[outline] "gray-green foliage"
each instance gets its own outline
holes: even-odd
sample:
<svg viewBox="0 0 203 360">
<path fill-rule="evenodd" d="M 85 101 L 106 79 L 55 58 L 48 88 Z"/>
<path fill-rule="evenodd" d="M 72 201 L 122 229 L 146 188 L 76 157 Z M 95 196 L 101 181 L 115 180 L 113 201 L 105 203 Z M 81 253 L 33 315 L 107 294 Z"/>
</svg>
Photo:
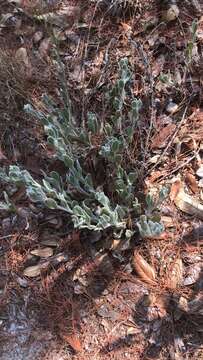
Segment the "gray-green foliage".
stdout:
<svg viewBox="0 0 203 360">
<path fill-rule="evenodd" d="M 196 44 L 197 32 L 197 25 L 198 25 L 196 20 L 195 19 L 192 23 L 190 30 L 190 39 L 187 44 L 186 51 L 186 59 L 188 64 L 190 64 L 192 62 L 193 58 L 193 50 Z"/>
<path fill-rule="evenodd" d="M 95 113 L 87 113 L 87 124 L 78 126 L 73 115 L 67 89 L 64 85 L 63 73 L 60 66 L 60 74 L 63 85 L 61 93 L 65 108 L 61 109 L 48 97 L 44 97 L 45 112 L 39 111 L 27 104 L 25 110 L 40 120 L 43 124 L 48 143 L 55 149 L 55 157 L 63 162 L 67 169 L 66 173 L 61 176 L 54 171 L 44 177 L 42 181 L 35 180 L 27 170 L 23 170 L 16 166 L 10 166 L 7 176 L 3 169 L 0 174 L 2 182 L 15 184 L 15 186 L 24 185 L 28 196 L 30 200 L 50 209 L 65 211 L 71 218 L 75 227 L 81 229 L 86 228 L 90 230 L 99 231 L 110 228 L 115 231 L 120 231 L 132 236 L 134 229 L 138 227 L 142 236 L 154 237 L 164 229 L 157 218 L 158 202 L 147 196 L 146 201 L 146 208 L 144 209 L 135 196 L 136 186 L 138 175 L 137 170 L 130 162 L 127 155 L 130 151 L 142 104 L 140 99 L 128 97 L 127 93 L 132 77 L 131 71 L 127 59 L 121 59 L 119 66 L 119 78 L 109 92 L 107 101 L 109 109 L 113 103 L 112 116 L 102 125 Z M 97 184 L 94 175 L 86 169 L 85 162 L 91 149 L 94 149 L 94 162 L 96 165 L 99 158 L 105 160 L 105 179 L 104 184 Z M 96 149 L 92 140 L 95 135 L 100 136 L 102 140 Z M 111 184 L 112 191 L 105 193 L 105 184 Z M 127 228 L 129 216 L 132 220 L 132 229 Z M 131 110 L 126 112 L 126 101 Z M 164 197 L 160 194 L 159 198 Z"/>
</svg>

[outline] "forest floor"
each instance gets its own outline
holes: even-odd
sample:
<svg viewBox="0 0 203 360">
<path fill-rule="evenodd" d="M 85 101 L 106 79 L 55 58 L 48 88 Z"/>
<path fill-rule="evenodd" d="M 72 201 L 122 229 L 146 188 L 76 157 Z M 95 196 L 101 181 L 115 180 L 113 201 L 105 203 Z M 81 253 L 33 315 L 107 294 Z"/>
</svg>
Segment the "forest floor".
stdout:
<svg viewBox="0 0 203 360">
<path fill-rule="evenodd" d="M 43 211 L 30 204 L 22 190 L 13 194 L 12 201 L 16 204 L 17 212 L 11 215 L 0 209 L 0 251 L 0 360 L 50 360 L 149 359 L 194 360 L 203 359 L 203 188 L 203 165 L 202 160 L 203 142 L 203 9 L 198 1 L 178 1 L 173 21 L 167 11 L 172 5 L 161 6 L 161 0 L 135 1 L 130 13 L 113 15 L 93 0 L 40 0 L 0 0 L 0 167 L 18 163 L 35 177 L 40 177 L 42 171 L 60 168 L 61 164 L 52 162 L 50 152 L 40 124 L 24 112 L 24 105 L 30 103 L 40 109 L 42 94 L 46 93 L 58 100 L 59 82 L 52 52 L 52 34 L 53 30 L 58 43 L 60 56 L 64 66 L 67 84 L 77 118 L 83 121 L 87 111 L 95 112 L 102 117 L 105 110 L 100 96 L 104 88 L 116 80 L 119 60 L 126 56 L 133 71 L 132 93 L 143 102 L 135 150 L 139 152 L 143 151 L 146 164 L 143 174 L 144 192 L 159 185 L 171 185 L 170 195 L 161 208 L 162 220 L 165 226 L 165 231 L 160 238 L 148 240 L 137 237 L 133 245 L 116 243 L 113 239 L 100 239 L 99 243 L 69 226 L 65 215 L 57 214 L 53 211 Z M 156 272 L 156 281 L 152 284 L 137 268 L 134 250 L 139 253 Z M 27 277 L 25 271 L 29 265 L 37 265 L 41 261 L 45 266 L 40 276 Z M 48 253 L 45 260 L 31 253 L 44 248 Z"/>
</svg>

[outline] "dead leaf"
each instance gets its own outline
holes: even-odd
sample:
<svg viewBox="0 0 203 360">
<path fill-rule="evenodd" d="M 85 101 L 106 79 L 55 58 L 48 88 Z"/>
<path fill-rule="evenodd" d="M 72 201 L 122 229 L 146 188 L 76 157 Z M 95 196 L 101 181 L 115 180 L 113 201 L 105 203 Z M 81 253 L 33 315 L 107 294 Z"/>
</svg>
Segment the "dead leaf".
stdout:
<svg viewBox="0 0 203 360">
<path fill-rule="evenodd" d="M 53 249 L 49 247 L 44 247 L 46 248 L 36 249 L 32 250 L 31 253 L 31 254 L 39 257 L 46 258 L 53 256 Z"/>
<path fill-rule="evenodd" d="M 82 350 L 81 342 L 80 341 L 77 335 L 74 334 L 68 335 L 61 334 L 62 339 L 66 341 L 72 348 L 75 352 L 81 352 Z"/>
<path fill-rule="evenodd" d="M 149 295 L 144 296 L 142 304 L 144 307 L 148 307 L 150 310 L 151 314 L 150 315 L 148 310 L 148 316 L 147 314 L 148 320 L 154 320 L 158 318 L 164 318 L 167 314 L 167 310 L 170 300 L 170 295 L 166 294 L 160 294 L 156 295 L 152 293 L 148 294 Z"/>
<path fill-rule="evenodd" d="M 201 273 L 203 269 L 203 263 L 198 263 L 191 265 L 187 270 L 186 278 L 184 280 L 184 285 L 186 286 L 191 285 L 197 282 L 199 279 L 201 275 Z"/>
<path fill-rule="evenodd" d="M 198 201 L 192 197 L 185 193 L 183 185 L 180 180 L 177 180 L 172 186 L 170 196 L 171 200 L 173 200 L 176 206 L 182 211 L 188 214 L 197 216 L 198 217 L 203 220 L 203 205 Z"/>
<path fill-rule="evenodd" d="M 151 149 L 159 148 L 163 148 L 166 144 L 167 139 L 173 134 L 175 129 L 176 129 L 176 125 L 174 124 L 169 124 L 161 129 L 158 134 L 155 135 L 152 140 Z"/>
<path fill-rule="evenodd" d="M 194 299 L 188 303 L 189 309 L 189 313 L 194 314 L 198 314 L 203 315 L 203 295 L 201 294 L 199 295 Z"/>
<path fill-rule="evenodd" d="M 133 261 L 133 265 L 137 273 L 143 281 L 148 283 L 151 284 L 155 284 L 156 282 L 156 275 L 154 270 L 144 259 L 136 250 L 134 253 Z"/>
<path fill-rule="evenodd" d="M 198 185 L 196 179 L 194 175 L 188 172 L 187 172 L 185 177 L 186 183 L 190 189 L 191 189 L 194 194 L 197 194 L 198 192 Z"/>
<path fill-rule="evenodd" d="M 56 240 L 54 235 L 52 235 L 54 236 L 49 239 L 45 239 L 40 242 L 41 245 L 49 246 L 54 247 L 58 247 L 59 245 L 59 241 Z"/>
<path fill-rule="evenodd" d="M 172 266 L 169 272 L 167 280 L 167 284 L 168 288 L 172 289 L 176 289 L 177 287 L 181 285 L 183 276 L 183 264 L 181 259 L 179 258 L 177 259 L 176 259 L 172 265 Z"/>
<path fill-rule="evenodd" d="M 24 276 L 31 277 L 31 278 L 39 276 L 41 272 L 42 266 L 41 268 L 41 264 L 37 264 L 37 265 L 26 267 L 28 268 L 25 268 L 23 272 Z"/>
</svg>

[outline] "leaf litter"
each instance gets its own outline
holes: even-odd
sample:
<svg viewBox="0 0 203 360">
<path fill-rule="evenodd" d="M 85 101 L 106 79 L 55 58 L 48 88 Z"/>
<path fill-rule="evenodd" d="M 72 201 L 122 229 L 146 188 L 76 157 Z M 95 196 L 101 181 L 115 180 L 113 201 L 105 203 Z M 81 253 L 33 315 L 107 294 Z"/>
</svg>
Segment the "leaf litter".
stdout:
<svg viewBox="0 0 203 360">
<path fill-rule="evenodd" d="M 82 58 L 88 70 L 85 74 L 85 80 L 89 87 L 88 91 L 92 92 L 91 84 L 93 73 L 97 65 L 93 58 L 94 50 L 95 45 L 100 51 L 102 62 L 99 66 L 105 69 L 104 75 L 104 85 L 108 78 L 114 79 L 114 73 L 111 73 L 111 65 L 115 64 L 115 60 L 122 55 L 128 55 L 132 64 L 135 54 L 133 51 L 133 57 L 129 48 L 128 37 L 137 34 L 136 41 L 143 45 L 143 50 L 144 58 L 140 58 L 137 54 L 135 61 L 135 76 L 137 84 L 133 90 L 138 95 L 142 96 L 143 84 L 136 76 L 137 71 L 143 74 L 143 80 L 147 75 L 147 68 L 144 64 L 150 62 L 154 70 L 153 77 L 150 81 L 155 81 L 155 90 L 161 77 L 164 74 L 166 83 L 154 94 L 156 96 L 155 103 L 151 103 L 154 110 L 157 103 L 161 105 L 155 109 L 157 115 L 167 111 L 172 118 L 172 121 L 162 127 L 156 128 L 156 121 L 150 113 L 146 114 L 143 113 L 143 123 L 139 124 L 139 132 L 144 126 L 144 120 L 151 118 L 153 132 L 150 138 L 151 148 L 154 151 L 163 151 L 168 146 L 164 160 L 157 165 L 155 158 L 153 163 L 157 168 L 160 175 L 171 178 L 171 171 L 177 168 L 177 173 L 181 172 L 178 168 L 181 160 L 187 161 L 188 154 L 195 153 L 195 160 L 190 162 L 192 169 L 190 175 L 181 174 L 190 191 L 194 194 L 189 196 L 184 187 L 184 183 L 181 183 L 181 187 L 177 186 L 172 186 L 171 199 L 175 204 L 177 208 L 175 210 L 167 198 L 168 204 L 173 214 L 162 220 L 166 227 L 166 232 L 164 235 L 164 242 L 158 237 L 154 239 L 144 239 L 141 244 L 139 239 L 135 237 L 131 245 L 124 248 L 124 254 L 118 254 L 112 257 L 111 252 L 115 250 L 107 247 L 107 255 L 100 255 L 96 257 L 96 262 L 87 257 L 85 263 L 85 278 L 90 279 L 86 282 L 85 291 L 74 295 L 70 292 L 75 289 L 72 285 L 72 266 L 77 268 L 77 260 L 72 260 L 69 265 L 69 261 L 72 247 L 76 246 L 75 252 L 77 255 L 81 245 L 80 241 L 74 245 L 74 241 L 70 245 L 71 239 L 65 236 L 61 239 L 59 234 L 61 229 L 56 229 L 56 235 L 48 237 L 44 240 L 39 238 L 39 243 L 33 244 L 29 237 L 28 242 L 24 241 L 27 247 L 28 252 L 34 251 L 34 257 L 40 257 L 39 247 L 42 245 L 55 248 L 49 251 L 50 254 L 56 251 L 55 261 L 50 261 L 43 263 L 43 255 L 38 264 L 28 267 L 23 270 L 22 262 L 20 268 L 19 275 L 23 274 L 28 278 L 25 279 L 28 283 L 18 280 L 18 285 L 22 286 L 26 284 L 25 289 L 31 289 L 30 283 L 36 278 L 38 283 L 43 283 L 44 289 L 40 294 L 39 287 L 36 288 L 36 298 L 38 302 L 41 297 L 54 301 L 54 306 L 59 305 L 52 310 L 53 305 L 50 301 L 45 317 L 45 324 L 49 327 L 46 321 L 52 311 L 55 318 L 52 322 L 62 321 L 64 317 L 66 326 L 64 332 L 60 334 L 61 341 L 71 346 L 74 351 L 84 353 L 84 359 L 95 359 L 95 353 L 100 359 L 100 350 L 102 349 L 108 337 L 110 343 L 108 350 L 101 358 L 106 357 L 106 359 L 113 357 L 111 347 L 117 351 L 118 359 L 123 359 L 123 349 L 113 345 L 119 338 L 124 339 L 127 332 L 125 322 L 131 321 L 130 328 L 134 327 L 136 333 L 140 338 L 139 344 L 131 343 L 129 347 L 125 348 L 125 358 L 134 359 L 136 355 L 138 359 L 143 357 L 142 351 L 148 356 L 147 350 L 148 343 L 161 351 L 156 356 L 165 359 L 166 349 L 173 347 L 172 343 L 175 343 L 174 350 L 176 355 L 187 351 L 194 358 L 202 358 L 197 348 L 198 338 L 194 333 L 194 343 L 192 339 L 193 333 L 189 328 L 191 336 L 191 347 L 187 343 L 187 337 L 184 333 L 184 316 L 180 316 L 180 329 L 176 320 L 174 323 L 171 314 L 171 301 L 173 304 L 171 292 L 174 294 L 184 291 L 184 295 L 179 297 L 178 305 L 174 302 L 173 307 L 178 306 L 182 314 L 197 314 L 202 317 L 202 300 L 200 296 L 193 296 L 192 290 L 194 286 L 201 286 L 201 263 L 199 261 L 190 266 L 186 266 L 185 259 L 177 258 L 177 245 L 181 254 L 182 249 L 181 236 L 181 232 L 186 229 L 186 221 L 190 223 L 192 229 L 194 220 L 184 216 L 191 215 L 202 221 L 202 209 L 200 200 L 198 198 L 199 194 L 196 183 L 201 181 L 201 168 L 198 155 L 198 150 L 200 145 L 202 130 L 201 124 L 202 118 L 202 114 L 198 108 L 198 101 L 191 99 L 192 105 L 188 113 L 193 114 L 186 117 L 179 128 L 175 139 L 172 138 L 177 129 L 182 104 L 180 100 L 184 100 L 181 91 L 190 97 L 191 93 L 188 89 L 190 82 L 186 76 L 194 81 L 193 91 L 197 91 L 196 97 L 198 98 L 198 82 L 194 78 L 194 70 L 187 68 L 187 72 L 181 72 L 182 78 L 179 84 L 180 89 L 175 89 L 171 81 L 175 77 L 167 72 L 169 67 L 171 72 L 173 72 L 173 68 L 177 68 L 177 65 L 181 65 L 181 71 L 183 64 L 182 60 L 184 50 L 178 50 L 178 42 L 182 41 L 179 30 L 179 25 L 182 20 L 184 24 L 191 21 L 182 9 L 182 5 L 175 2 L 169 2 L 163 13 L 163 19 L 166 24 L 166 29 L 159 27 L 156 30 L 157 33 L 150 45 L 145 42 L 146 32 L 143 33 L 144 39 L 142 37 L 142 26 L 140 20 L 135 22 L 130 20 L 119 22 L 117 28 L 116 21 L 112 27 L 111 19 L 107 16 L 101 23 L 101 13 L 99 13 L 99 22 L 94 7 L 94 0 L 84 11 L 84 26 L 78 24 L 77 27 L 72 19 L 66 24 L 63 9 L 55 14 L 53 10 L 47 11 L 47 16 L 41 17 L 38 13 L 34 15 L 34 19 L 33 33 L 29 36 L 29 31 L 25 31 L 23 36 L 30 46 L 34 45 L 38 55 L 41 55 L 42 61 L 47 60 L 46 69 L 51 65 L 49 61 L 51 52 L 49 44 L 50 35 L 42 24 L 47 20 L 60 27 L 64 31 L 63 27 L 72 26 L 71 30 L 86 48 L 85 55 L 90 57 Z M 116 320 L 116 331 L 114 331 L 115 322 L 112 326 L 112 320 L 111 316 L 105 318 L 108 324 L 108 334 L 101 331 L 100 321 L 97 317 L 95 308 L 101 308 L 101 298 L 104 303 L 112 304 L 114 310 L 115 306 L 119 306 L 118 317 Z M 65 298 L 73 302 L 79 306 L 72 314 L 78 313 L 78 318 L 83 320 L 74 320 L 82 336 L 78 336 L 78 331 L 69 331 L 68 327 L 70 322 L 68 313 L 69 305 L 64 308 L 63 299 Z M 102 46 L 102 42 L 100 43 L 99 33 L 96 33 L 96 39 L 93 32 L 97 29 L 102 32 L 103 39 L 105 36 L 116 37 L 118 34 L 119 40 L 119 49 L 115 47 L 112 52 L 108 53 L 108 49 Z M 70 52 L 72 47 L 61 44 L 61 55 L 64 61 L 65 67 L 68 63 L 68 58 L 72 61 L 73 56 L 77 57 L 81 56 L 80 50 L 75 47 L 74 54 Z M 168 325 L 164 327 L 165 322 L 167 322 L 169 318 L 175 331 L 180 334 L 175 339 L 171 339 L 167 334 L 165 337 L 166 343 L 162 348 L 161 341 L 161 331 L 165 336 L 165 332 Z M 71 80 L 71 72 L 68 80 L 75 86 L 73 93 L 77 99 L 76 90 L 81 86 L 78 76 L 78 71 L 75 71 L 74 75 Z M 148 15 L 155 18 L 155 24 L 158 24 L 159 20 L 156 13 L 160 11 L 153 6 L 145 16 L 144 22 L 149 23 Z M 144 319 L 140 317 L 136 318 L 134 309 L 141 300 L 141 310 L 145 309 L 148 315 Z M 22 6 L 24 13 L 28 15 L 29 21 L 32 21 L 34 5 L 30 7 L 26 8 L 26 1 L 16 6 Z M 177 56 L 166 54 L 175 38 L 177 39 Z M 126 269 L 130 262 L 129 253 L 132 257 L 132 250 L 135 245 L 135 251 L 133 257 L 133 262 L 134 272 L 126 273 L 124 269 Z M 100 104 L 95 96 L 94 101 L 86 96 L 85 101 L 90 102 L 92 107 L 99 108 Z M 21 49 L 23 61 L 26 69 L 28 65 L 27 57 L 24 50 Z M 95 304 L 91 308 L 91 301 L 94 291 L 88 292 L 91 287 L 97 291 L 97 295 L 93 300 Z M 201 18 L 198 24 L 197 38 L 201 41 Z M 40 102 L 40 98 L 37 92 L 41 93 L 40 89 L 35 87 L 33 94 L 38 98 L 36 100 Z M 92 42 L 84 44 L 87 28 L 89 32 L 89 38 Z M 150 93 L 147 82 L 144 85 L 144 93 Z M 158 46 L 158 39 L 160 35 L 166 39 Z M 119 262 L 119 271 L 118 275 L 115 274 L 116 262 Z M 171 258 L 167 267 L 167 252 L 168 250 Z M 153 154 L 145 152 L 144 157 L 151 158 Z M 165 270 L 165 277 L 161 277 L 161 272 L 162 266 Z M 27 28 L 26 21 L 23 19 L 21 27 Z M 119 287 L 125 284 L 125 288 L 119 294 Z M 43 29 L 43 34 L 38 33 L 38 36 L 32 37 L 39 31 L 41 31 L 41 25 Z M 106 274 L 109 274 L 113 281 L 109 283 L 109 275 L 107 282 Z M 54 292 L 53 287 L 58 284 L 60 284 L 59 288 Z M 58 360 L 60 358 L 55 351 L 54 360 Z M 68 359 L 73 358 L 66 354 L 63 359 Z M 123 36 L 123 32 L 125 32 L 125 41 L 120 41 Z M 89 249 L 90 253 L 98 253 L 95 250 Z M 97 76 L 100 72 L 95 71 L 93 76 Z M 64 271 L 65 276 L 61 278 L 62 284 L 60 282 L 60 278 Z M 31 242 L 31 249 L 35 249 L 30 251 L 28 243 Z M 93 274 L 96 275 L 95 285 L 93 279 Z M 23 49 L 29 49 L 24 44 L 22 44 Z M 188 248 L 188 258 L 192 256 Z M 196 347 L 197 352 L 194 353 L 193 347 Z M 190 139 L 184 140 L 190 134 Z M 13 219 L 12 217 L 8 219 L 12 223 Z M 50 230 L 51 224 L 46 225 Z M 136 13 L 134 16 L 138 16 L 138 20 L 140 15 Z M 170 111 L 168 105 L 172 103 Z M 64 252 L 68 248 L 70 253 Z M 8 14 L 12 11 L 9 7 Z M 46 288 L 46 282 L 50 285 Z M 124 343 L 126 347 L 128 339 Z M 95 18 L 91 17 L 94 12 Z M 62 289 L 67 292 L 61 293 Z M 120 324 L 123 320 L 125 325 Z M 147 35 L 150 40 L 149 33 L 148 31 Z M 80 102 L 83 95 L 79 97 Z M 200 246 L 198 250 L 201 255 Z M 144 297 L 144 299 L 140 299 L 139 296 Z M 87 22 L 89 18 L 92 22 Z M 158 61 L 156 64 L 156 57 L 157 56 Z M 175 64 L 176 60 L 180 64 Z M 159 176 L 155 181 L 159 181 Z M 150 258 L 150 262 L 145 260 Z M 150 295 L 145 295 L 150 291 Z M 25 357 L 29 360 L 29 355 Z M 44 146 L 41 138 L 42 147 Z M 104 66 L 104 60 L 107 64 Z M 84 306 L 87 301 L 87 307 Z M 178 208 L 182 213 L 177 211 Z M 79 304 L 76 302 L 80 299 Z M 132 289 L 136 290 L 132 293 Z M 124 306 L 127 302 L 128 306 Z M 12 360 L 12 352 L 10 357 Z M 105 73 L 108 69 L 108 74 Z M 64 227 L 62 222 L 61 227 Z M 81 265 L 78 265 L 79 270 Z M 78 20 L 76 15 L 76 22 Z M 38 25 L 40 21 L 40 28 Z M 66 232 L 67 228 L 63 231 Z M 19 44 L 16 50 L 18 50 Z M 54 85 L 52 89 L 54 91 Z"/>
<path fill-rule="evenodd" d="M 171 200 L 173 200 L 176 206 L 182 211 L 188 214 L 196 216 L 202 220 L 203 220 L 203 204 L 191 196 L 189 195 L 184 191 L 184 187 L 180 180 L 178 180 L 172 185 L 171 192 Z"/>
</svg>

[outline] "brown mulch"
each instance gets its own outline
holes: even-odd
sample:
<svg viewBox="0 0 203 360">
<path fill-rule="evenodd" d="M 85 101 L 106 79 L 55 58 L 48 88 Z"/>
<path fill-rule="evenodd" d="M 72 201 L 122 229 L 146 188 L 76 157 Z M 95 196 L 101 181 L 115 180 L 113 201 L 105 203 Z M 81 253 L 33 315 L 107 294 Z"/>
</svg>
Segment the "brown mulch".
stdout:
<svg viewBox="0 0 203 360">
<path fill-rule="evenodd" d="M 29 207 L 22 188 L 14 200 L 18 205 L 18 214 L 10 217 L 3 212 L 1 216 L 0 259 L 0 300 L 1 304 L 0 327 L 0 340 L 3 360 L 16 359 L 16 351 L 24 359 L 81 359 L 189 359 L 194 360 L 203 358 L 202 339 L 203 323 L 202 302 L 203 281 L 202 266 L 202 244 L 203 236 L 201 219 L 183 212 L 168 198 L 161 209 L 166 228 L 165 238 L 152 240 L 136 238 L 131 248 L 121 252 L 114 252 L 110 246 L 100 254 L 92 243 L 90 234 L 75 233 L 65 217 Z M 59 42 L 60 55 L 65 67 L 67 82 L 78 120 L 83 120 L 87 111 L 95 111 L 104 119 L 103 90 L 115 81 L 120 57 L 127 56 L 133 71 L 132 93 L 144 102 L 133 156 L 144 173 L 145 190 L 152 190 L 161 185 L 170 184 L 178 177 L 187 189 L 188 194 L 202 203 L 202 194 L 196 173 L 201 163 L 203 123 L 202 98 L 202 69 L 203 47 L 201 39 L 197 41 L 197 50 L 191 61 L 185 62 L 187 44 L 191 36 L 189 30 L 193 20 L 201 18 L 197 9 L 186 1 L 178 2 L 180 14 L 178 19 L 167 24 L 161 21 L 162 8 L 159 1 L 147 1 L 128 17 L 113 17 L 99 8 L 94 1 L 63 1 L 22 1 L 22 12 L 15 3 L 2 2 L 1 14 L 13 13 L 1 28 L 0 46 L 4 53 L 0 54 L 0 103 L 1 121 L 0 165 L 21 164 L 39 179 L 42 170 L 46 171 L 61 164 L 52 165 L 41 125 L 24 113 L 23 107 L 27 102 L 41 107 L 41 95 L 46 92 L 58 101 L 58 79 L 52 59 L 52 49 L 45 40 L 50 38 L 50 27 L 42 21 L 36 20 L 33 16 L 49 11 L 56 11 L 69 6 L 78 6 L 83 12 L 73 19 L 67 18 L 62 32 L 67 38 Z M 54 240 L 54 256 L 62 253 L 66 260 L 57 264 L 52 260 L 37 279 L 24 278 L 23 272 L 26 266 L 35 265 L 38 260 L 29 253 L 39 247 L 40 242 Z M 131 266 L 135 248 L 155 273 L 155 283 L 151 283 Z M 16 51 L 21 47 L 26 48 L 31 66 L 31 72 L 21 66 L 15 58 Z M 169 114 L 166 110 L 170 101 L 178 105 L 177 111 Z M 40 31 L 44 34 L 39 43 L 34 43 L 33 36 Z M 166 74 L 168 83 L 160 80 Z"/>
</svg>

